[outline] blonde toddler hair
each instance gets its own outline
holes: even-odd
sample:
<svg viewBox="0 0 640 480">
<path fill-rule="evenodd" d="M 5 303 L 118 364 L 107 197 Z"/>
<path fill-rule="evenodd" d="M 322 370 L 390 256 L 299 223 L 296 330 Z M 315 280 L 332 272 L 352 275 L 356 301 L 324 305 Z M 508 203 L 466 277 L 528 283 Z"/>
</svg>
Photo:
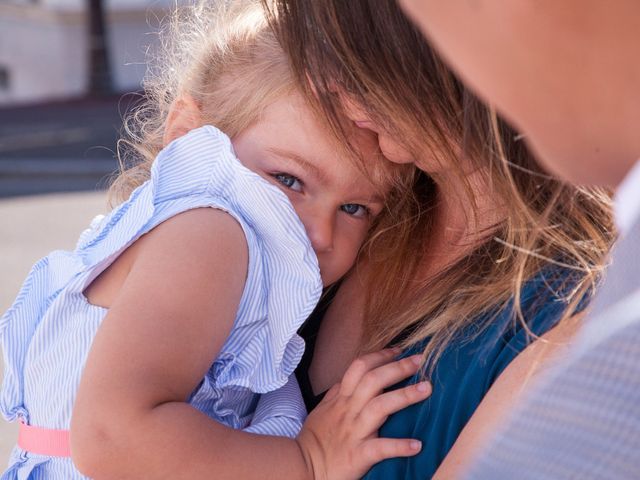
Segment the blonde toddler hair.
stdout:
<svg viewBox="0 0 640 480">
<path fill-rule="evenodd" d="M 255 2 L 247 1 L 221 2 L 203 2 L 175 10 L 160 34 L 160 49 L 149 62 L 149 69 L 145 79 L 143 101 L 125 119 L 123 135 L 118 144 L 118 153 L 121 169 L 111 188 L 111 198 L 120 201 L 126 199 L 131 191 L 148 179 L 152 162 L 163 147 L 163 138 L 167 117 L 172 104 L 183 95 L 189 95 L 197 104 L 201 111 L 203 123 L 214 125 L 232 138 L 256 120 L 265 108 L 279 98 L 296 90 L 289 66 L 280 46 L 267 26 L 262 9 Z"/>
</svg>

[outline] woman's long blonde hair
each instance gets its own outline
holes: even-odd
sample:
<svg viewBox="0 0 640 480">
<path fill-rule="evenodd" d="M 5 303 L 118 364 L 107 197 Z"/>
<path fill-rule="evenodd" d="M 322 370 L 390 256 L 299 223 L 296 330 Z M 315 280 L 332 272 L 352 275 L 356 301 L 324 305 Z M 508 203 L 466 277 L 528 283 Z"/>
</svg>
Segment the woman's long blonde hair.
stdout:
<svg viewBox="0 0 640 480">
<path fill-rule="evenodd" d="M 431 366 L 450 342 L 472 324 L 478 333 L 508 307 L 514 319 L 527 323 L 535 312 L 522 310 L 524 284 L 548 266 L 557 266 L 548 270 L 549 289 L 565 304 L 564 317 L 571 317 L 594 292 L 614 236 L 608 191 L 567 185 L 547 175 L 531 155 L 520 136 L 477 99 L 461 83 L 430 48 L 418 30 L 406 18 L 394 0 L 325 0 L 263 0 L 275 32 L 287 53 L 302 88 L 306 88 L 310 101 L 316 100 L 331 120 L 337 135 L 341 135 L 342 105 L 335 86 L 367 110 L 372 119 L 403 141 L 410 151 L 429 156 L 456 169 L 472 207 L 476 205 L 472 190 L 457 160 L 463 155 L 478 167 L 496 200 L 506 211 L 504 218 L 480 233 L 483 239 L 466 256 L 428 280 L 421 281 L 417 271 L 428 253 L 432 212 L 438 199 L 433 181 L 424 176 L 416 182 L 418 200 L 413 221 L 395 225 L 395 230 L 371 238 L 372 253 L 367 260 L 368 296 L 362 350 L 382 348 L 401 336 L 404 347 L 424 342 L 424 356 Z M 478 211 L 468 212 L 471 226 L 478 221 Z M 475 324 L 483 313 L 484 325 Z M 434 177 L 435 185 L 444 180 Z"/>
</svg>

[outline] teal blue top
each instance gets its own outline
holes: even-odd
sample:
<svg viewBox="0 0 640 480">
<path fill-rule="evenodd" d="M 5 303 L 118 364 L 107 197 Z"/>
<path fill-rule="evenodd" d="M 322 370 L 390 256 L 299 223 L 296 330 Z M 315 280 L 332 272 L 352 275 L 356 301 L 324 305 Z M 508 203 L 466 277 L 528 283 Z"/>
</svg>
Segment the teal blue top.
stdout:
<svg viewBox="0 0 640 480">
<path fill-rule="evenodd" d="M 433 393 L 428 399 L 390 416 L 379 432 L 381 437 L 421 439 L 423 446 L 422 451 L 414 457 L 389 459 L 374 466 L 364 478 L 368 480 L 409 479 L 428 479 L 433 475 L 453 445 L 461 431 L 474 412 L 489 389 L 501 373 L 511 362 L 531 341 L 531 337 L 519 321 L 515 320 L 511 308 L 504 308 L 486 329 L 479 329 L 495 311 L 479 315 L 477 320 L 449 345 L 435 365 L 431 379 L 433 386 Z M 560 292 L 565 291 L 571 275 L 560 269 L 548 269 L 545 275 L 541 273 L 525 284 L 522 295 L 522 305 L 528 328 L 536 335 L 542 335 L 557 323 L 567 305 Z M 313 406 L 314 399 L 308 397 L 308 377 L 299 369 L 298 376 L 308 406 Z M 421 351 L 424 344 L 418 344 L 402 355 L 410 355 Z M 397 386 L 418 382 L 420 376 L 416 375 Z M 308 349 L 315 339 L 307 337 Z M 308 357 L 302 361 L 302 368 L 310 361 Z"/>
</svg>

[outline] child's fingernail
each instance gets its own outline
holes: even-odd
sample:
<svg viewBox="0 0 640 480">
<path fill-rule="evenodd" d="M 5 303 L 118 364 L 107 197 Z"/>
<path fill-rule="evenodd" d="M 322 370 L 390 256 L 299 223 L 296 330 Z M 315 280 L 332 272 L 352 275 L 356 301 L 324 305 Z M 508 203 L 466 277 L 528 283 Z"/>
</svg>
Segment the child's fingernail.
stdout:
<svg viewBox="0 0 640 480">
<path fill-rule="evenodd" d="M 422 363 L 422 355 L 414 355 L 412 358 L 413 363 L 417 366 L 420 366 Z"/>
<path fill-rule="evenodd" d="M 421 382 L 416 385 L 416 388 L 419 392 L 424 393 L 425 393 L 430 390 L 430 387 L 429 382 L 424 381 L 426 382 Z"/>
<path fill-rule="evenodd" d="M 411 440 L 410 443 L 410 448 L 413 450 L 417 451 L 421 449 L 422 442 L 417 440 Z"/>
</svg>

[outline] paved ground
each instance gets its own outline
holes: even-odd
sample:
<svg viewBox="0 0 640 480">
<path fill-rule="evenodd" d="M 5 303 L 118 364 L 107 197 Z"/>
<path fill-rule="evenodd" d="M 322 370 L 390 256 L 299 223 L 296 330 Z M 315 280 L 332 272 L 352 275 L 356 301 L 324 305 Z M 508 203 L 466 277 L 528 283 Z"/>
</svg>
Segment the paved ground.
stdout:
<svg viewBox="0 0 640 480">
<path fill-rule="evenodd" d="M 31 196 L 0 199 L 0 313 L 4 312 L 11 304 L 32 264 L 50 251 L 56 249 L 72 249 L 79 234 L 89 223 L 94 216 L 107 210 L 105 192 L 93 192 L 91 193 L 79 193 Z M 0 472 L 5 464 L 16 438 L 16 426 L 0 420 Z"/>
</svg>

